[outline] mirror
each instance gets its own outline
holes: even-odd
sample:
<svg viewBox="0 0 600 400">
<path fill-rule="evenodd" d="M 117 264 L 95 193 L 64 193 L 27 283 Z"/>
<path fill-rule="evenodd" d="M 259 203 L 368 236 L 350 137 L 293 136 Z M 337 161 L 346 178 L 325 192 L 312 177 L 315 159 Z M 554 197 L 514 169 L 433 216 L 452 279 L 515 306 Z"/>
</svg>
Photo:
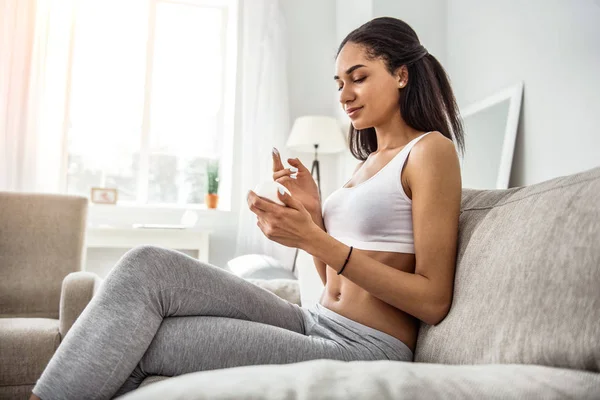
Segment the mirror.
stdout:
<svg viewBox="0 0 600 400">
<path fill-rule="evenodd" d="M 465 153 L 461 163 L 462 188 L 481 189 L 508 189 L 509 180 L 520 112 L 523 88 L 523 81 L 467 107 L 461 112 L 464 124 L 465 140 Z"/>
</svg>

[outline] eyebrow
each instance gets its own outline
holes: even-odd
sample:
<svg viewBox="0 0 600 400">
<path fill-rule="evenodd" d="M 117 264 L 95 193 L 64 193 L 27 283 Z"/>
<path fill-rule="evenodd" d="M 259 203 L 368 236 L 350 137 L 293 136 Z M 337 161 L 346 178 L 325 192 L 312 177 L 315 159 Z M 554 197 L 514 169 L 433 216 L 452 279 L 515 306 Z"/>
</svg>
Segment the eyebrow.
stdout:
<svg viewBox="0 0 600 400">
<path fill-rule="evenodd" d="M 367 67 L 364 65 L 358 64 L 351 67 L 347 70 L 346 70 L 345 74 L 348 75 L 354 71 L 355 70 L 362 67 Z M 338 80 L 339 78 L 339 76 L 335 75 L 334 78 L 334 80 Z"/>
</svg>

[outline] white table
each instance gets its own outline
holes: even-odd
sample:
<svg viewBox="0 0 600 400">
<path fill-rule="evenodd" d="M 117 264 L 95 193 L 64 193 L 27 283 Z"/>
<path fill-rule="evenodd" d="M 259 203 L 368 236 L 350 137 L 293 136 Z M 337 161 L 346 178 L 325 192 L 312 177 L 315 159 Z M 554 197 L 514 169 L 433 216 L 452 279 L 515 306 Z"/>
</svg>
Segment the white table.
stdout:
<svg viewBox="0 0 600 400">
<path fill-rule="evenodd" d="M 198 251 L 198 260 L 209 263 L 209 237 L 210 231 L 200 231 L 188 229 L 164 229 L 154 228 L 150 229 L 138 228 L 88 227 L 86 237 L 86 246 L 89 248 L 125 248 L 129 249 L 141 245 L 154 245 L 172 249 L 193 250 Z"/>
</svg>

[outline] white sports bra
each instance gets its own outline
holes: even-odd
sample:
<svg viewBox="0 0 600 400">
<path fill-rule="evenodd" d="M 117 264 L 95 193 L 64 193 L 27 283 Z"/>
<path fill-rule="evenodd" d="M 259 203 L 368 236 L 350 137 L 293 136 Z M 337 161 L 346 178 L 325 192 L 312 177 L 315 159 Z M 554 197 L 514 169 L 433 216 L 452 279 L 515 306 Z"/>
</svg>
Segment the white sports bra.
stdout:
<svg viewBox="0 0 600 400">
<path fill-rule="evenodd" d="M 401 172 L 407 158 L 413 146 L 422 138 L 431 132 L 427 132 L 411 141 L 379 171 L 369 179 L 355 186 L 348 188 L 342 187 L 333 192 L 323 203 L 322 210 L 325 228 L 330 235 L 345 244 L 359 249 L 406 253 L 415 253 L 414 248 L 412 217 L 412 202 L 403 189 L 401 181 Z"/>
</svg>

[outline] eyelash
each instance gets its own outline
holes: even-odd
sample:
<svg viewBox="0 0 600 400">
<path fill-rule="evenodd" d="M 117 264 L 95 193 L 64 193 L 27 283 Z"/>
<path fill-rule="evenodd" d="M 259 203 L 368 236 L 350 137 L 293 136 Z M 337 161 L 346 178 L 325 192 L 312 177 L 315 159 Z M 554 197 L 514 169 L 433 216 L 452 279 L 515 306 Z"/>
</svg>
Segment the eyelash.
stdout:
<svg viewBox="0 0 600 400">
<path fill-rule="evenodd" d="M 352 81 L 355 83 L 359 83 L 363 82 L 366 78 L 366 77 L 362 78 Z M 339 91 L 344 87 L 339 87 L 338 90 Z"/>
</svg>

